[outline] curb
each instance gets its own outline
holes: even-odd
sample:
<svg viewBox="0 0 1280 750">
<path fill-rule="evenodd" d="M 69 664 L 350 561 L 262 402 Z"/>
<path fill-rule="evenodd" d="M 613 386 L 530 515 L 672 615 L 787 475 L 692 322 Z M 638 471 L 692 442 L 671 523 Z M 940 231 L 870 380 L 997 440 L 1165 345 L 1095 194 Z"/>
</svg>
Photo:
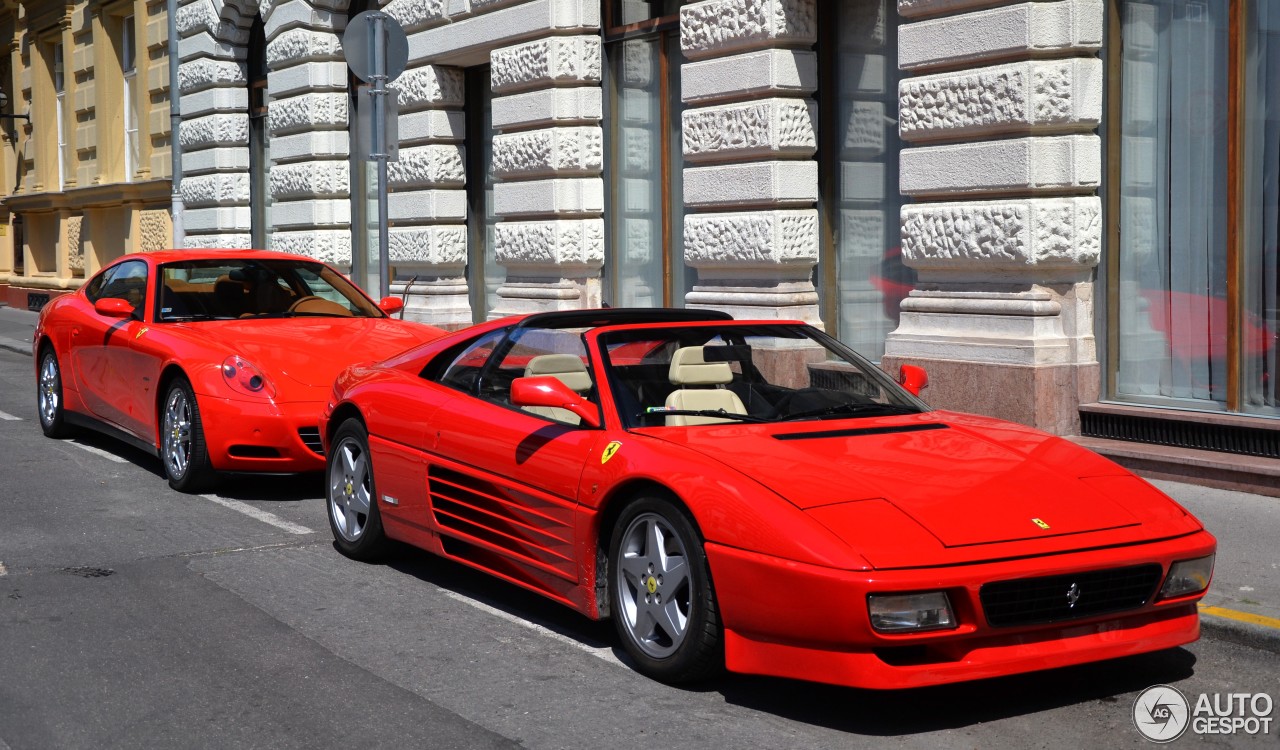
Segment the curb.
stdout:
<svg viewBox="0 0 1280 750">
<path fill-rule="evenodd" d="M 0 337 L 0 348 L 29 356 L 32 356 L 32 345 L 30 341 L 25 341 L 3 337 Z"/>
<path fill-rule="evenodd" d="M 1220 607 L 1200 606 L 1200 619 L 1203 632 L 1217 639 L 1280 654 L 1280 627 L 1269 624 L 1272 618 L 1264 618 Z"/>
</svg>

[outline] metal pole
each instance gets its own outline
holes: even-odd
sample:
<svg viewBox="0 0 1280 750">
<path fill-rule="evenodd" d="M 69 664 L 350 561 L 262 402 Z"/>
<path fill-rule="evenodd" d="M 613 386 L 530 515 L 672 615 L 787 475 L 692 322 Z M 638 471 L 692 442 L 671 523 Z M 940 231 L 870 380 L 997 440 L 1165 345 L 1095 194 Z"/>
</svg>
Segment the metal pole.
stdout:
<svg viewBox="0 0 1280 750">
<path fill-rule="evenodd" d="M 379 300 L 390 295 L 389 265 L 388 210 L 387 188 L 388 178 L 388 155 L 385 141 L 386 119 L 385 90 L 386 79 L 386 45 L 385 14 L 378 12 L 370 15 L 370 21 L 374 25 L 372 37 L 372 72 L 373 122 L 372 153 L 378 164 L 377 191 L 378 195 L 379 277 Z"/>
<path fill-rule="evenodd" d="M 180 137 L 181 124 L 179 70 L 179 45 L 177 21 L 177 0 L 168 0 L 166 8 L 167 22 L 167 50 L 169 73 L 170 140 L 171 146 L 171 215 L 173 226 L 173 248 L 182 248 L 185 244 L 184 205 L 181 190 L 182 168 L 182 147 Z"/>
</svg>

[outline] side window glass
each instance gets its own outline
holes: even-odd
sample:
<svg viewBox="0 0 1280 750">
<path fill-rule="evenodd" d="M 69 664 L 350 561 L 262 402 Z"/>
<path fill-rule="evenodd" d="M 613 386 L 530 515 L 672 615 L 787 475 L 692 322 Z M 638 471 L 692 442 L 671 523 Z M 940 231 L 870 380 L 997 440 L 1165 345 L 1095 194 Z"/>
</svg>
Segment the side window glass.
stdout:
<svg viewBox="0 0 1280 750">
<path fill-rule="evenodd" d="M 480 373 L 495 349 L 508 332 L 505 328 L 486 334 L 465 348 L 452 360 L 438 380 L 442 385 L 467 393 L 475 394 Z"/>
<path fill-rule="evenodd" d="M 116 271 L 112 268 L 98 274 L 89 281 L 85 288 L 86 296 L 90 303 L 94 303 L 101 297 L 104 284 L 107 277 Z"/>
<path fill-rule="evenodd" d="M 510 405 L 511 382 L 520 377 L 555 377 L 571 390 L 587 398 L 594 398 L 594 385 L 588 366 L 581 330 L 567 329 L 526 329 L 519 332 L 519 336 L 502 357 L 501 361 L 487 369 L 479 393 L 481 398 L 503 405 Z M 580 423 L 580 418 L 565 409 L 550 407 L 523 407 L 525 411 L 544 418 L 575 425 Z"/>
<path fill-rule="evenodd" d="M 121 264 L 114 269 L 104 283 L 98 298 L 116 298 L 128 301 L 137 313 L 141 314 L 145 298 L 147 275 L 147 267 L 145 262 L 139 261 L 129 261 Z"/>
</svg>

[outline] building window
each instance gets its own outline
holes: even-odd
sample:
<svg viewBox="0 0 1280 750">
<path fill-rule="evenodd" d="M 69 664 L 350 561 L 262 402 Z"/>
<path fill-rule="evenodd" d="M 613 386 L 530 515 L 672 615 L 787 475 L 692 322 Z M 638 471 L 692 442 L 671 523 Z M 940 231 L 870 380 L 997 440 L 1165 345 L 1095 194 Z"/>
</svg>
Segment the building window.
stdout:
<svg viewBox="0 0 1280 750">
<path fill-rule="evenodd" d="M 267 89 L 267 67 L 265 29 L 261 14 L 257 14 L 251 25 L 248 49 L 248 93 L 250 200 L 251 215 L 250 240 L 253 247 L 264 248 L 268 246 L 270 189 L 269 169 L 270 165 Z"/>
<path fill-rule="evenodd" d="M 466 274 L 473 320 L 481 323 L 498 304 L 498 288 L 505 280 L 505 269 L 497 262 L 495 244 L 495 226 L 497 219 L 494 209 L 493 188 L 495 181 L 492 163 L 492 150 L 495 133 L 492 124 L 492 96 L 490 65 L 467 68 L 465 72 L 465 86 L 467 145 L 468 257 Z"/>
<path fill-rule="evenodd" d="M 816 281 L 824 321 L 829 331 L 860 353 L 876 362 L 883 356 L 885 336 L 898 326 L 901 302 L 915 286 L 915 273 L 901 261 L 899 219 L 902 198 L 899 190 L 898 83 L 902 76 L 896 63 L 898 15 L 893 0 L 860 0 L 819 4 L 819 155 L 823 235 Z"/>
<path fill-rule="evenodd" d="M 53 79 L 55 98 L 55 122 L 57 142 L 56 158 L 57 168 L 57 190 L 62 191 L 65 187 L 68 180 L 66 171 L 69 166 L 70 159 L 66 157 L 68 147 L 65 75 L 64 62 L 64 45 L 60 43 L 55 43 L 52 48 L 53 60 Z"/>
<path fill-rule="evenodd" d="M 121 68 L 123 80 L 124 150 L 125 167 L 124 174 L 124 181 L 133 181 L 136 171 L 140 168 L 138 116 L 136 99 L 137 95 L 136 68 L 136 35 L 134 27 L 134 16 L 130 15 L 123 18 L 121 28 Z"/>
<path fill-rule="evenodd" d="M 692 289 L 693 273 L 685 266 L 683 248 L 683 160 L 681 143 L 680 52 L 678 2 L 671 0 L 656 2 L 614 0 L 606 4 L 606 162 L 608 242 L 604 275 L 606 301 L 613 306 L 683 306 L 686 294 Z"/>
</svg>

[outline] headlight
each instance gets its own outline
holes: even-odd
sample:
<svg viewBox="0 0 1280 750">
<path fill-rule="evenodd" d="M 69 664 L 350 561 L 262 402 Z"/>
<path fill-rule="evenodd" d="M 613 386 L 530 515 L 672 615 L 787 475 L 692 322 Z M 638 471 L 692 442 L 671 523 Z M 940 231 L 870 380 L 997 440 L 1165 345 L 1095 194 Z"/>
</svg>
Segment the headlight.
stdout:
<svg viewBox="0 0 1280 750">
<path fill-rule="evenodd" d="M 260 369 L 251 363 L 237 356 L 233 355 L 226 358 L 221 367 L 222 374 L 226 382 L 234 389 L 250 395 L 264 395 L 270 398 L 274 398 L 275 390 Z"/>
<path fill-rule="evenodd" d="M 1159 599 L 1166 599 L 1175 598 L 1204 591 L 1209 585 L 1213 571 L 1215 559 L 1215 555 L 1211 555 L 1201 558 L 1175 562 L 1171 567 L 1160 592 Z"/>
<path fill-rule="evenodd" d="M 930 592 L 926 593 L 887 595 L 872 594 L 868 596 L 868 610 L 873 628 L 882 632 L 900 632 L 921 631 L 954 628 L 956 624 L 946 592 Z"/>
</svg>

